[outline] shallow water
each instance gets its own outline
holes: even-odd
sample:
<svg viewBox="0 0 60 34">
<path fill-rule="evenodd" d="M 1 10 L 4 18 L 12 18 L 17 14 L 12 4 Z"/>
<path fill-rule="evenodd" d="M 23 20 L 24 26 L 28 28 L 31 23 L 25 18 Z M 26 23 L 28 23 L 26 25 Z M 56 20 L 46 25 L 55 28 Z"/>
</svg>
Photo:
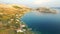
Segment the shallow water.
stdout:
<svg viewBox="0 0 60 34">
<path fill-rule="evenodd" d="M 25 14 L 22 19 L 28 26 L 29 28 L 33 28 L 31 29 L 37 33 L 35 34 L 60 34 L 60 13 L 56 14 L 43 13 L 40 13 L 36 11 L 32 11 L 32 12 Z M 60 11 L 60 10 L 59 9 L 59 11 Z"/>
</svg>

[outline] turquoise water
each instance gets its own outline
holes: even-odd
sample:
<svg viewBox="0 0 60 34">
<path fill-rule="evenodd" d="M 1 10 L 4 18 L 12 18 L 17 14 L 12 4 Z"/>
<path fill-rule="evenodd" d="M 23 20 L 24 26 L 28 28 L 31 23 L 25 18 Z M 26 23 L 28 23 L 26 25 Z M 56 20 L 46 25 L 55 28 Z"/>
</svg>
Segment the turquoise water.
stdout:
<svg viewBox="0 0 60 34">
<path fill-rule="evenodd" d="M 60 13 L 56 14 L 43 13 L 39 13 L 38 11 L 34 11 L 30 12 L 24 15 L 22 19 L 28 26 L 29 28 L 33 28 L 31 29 L 37 33 L 35 34 L 60 34 Z M 60 9 L 59 10 L 60 12 Z"/>
</svg>

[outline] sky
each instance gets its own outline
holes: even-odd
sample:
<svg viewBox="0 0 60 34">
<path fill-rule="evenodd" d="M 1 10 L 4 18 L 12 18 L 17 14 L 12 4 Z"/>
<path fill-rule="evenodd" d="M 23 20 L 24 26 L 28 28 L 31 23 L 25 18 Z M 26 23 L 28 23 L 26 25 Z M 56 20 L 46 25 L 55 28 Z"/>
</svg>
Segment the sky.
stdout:
<svg viewBox="0 0 60 34">
<path fill-rule="evenodd" d="M 60 7 L 60 0 L 0 0 L 0 3 L 9 4 L 21 4 L 31 7 L 38 7 L 43 6 L 46 7 L 44 6 L 49 7 Z"/>
</svg>

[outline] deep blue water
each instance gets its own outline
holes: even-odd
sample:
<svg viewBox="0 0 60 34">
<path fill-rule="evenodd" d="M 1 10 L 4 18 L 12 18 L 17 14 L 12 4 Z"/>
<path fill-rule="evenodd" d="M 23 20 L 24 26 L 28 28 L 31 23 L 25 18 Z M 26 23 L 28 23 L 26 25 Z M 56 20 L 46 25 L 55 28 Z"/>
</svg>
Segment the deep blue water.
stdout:
<svg viewBox="0 0 60 34">
<path fill-rule="evenodd" d="M 42 34 L 60 34 L 60 13 L 56 14 L 52 14 L 46 13 L 48 14 L 44 13 L 46 14 L 42 13 L 38 13 L 37 11 L 32 11 L 34 12 L 30 12 L 24 15 L 22 19 L 28 26 L 30 29 L 31 27 L 33 31 L 40 32 L 39 34 L 41 33 Z"/>
</svg>

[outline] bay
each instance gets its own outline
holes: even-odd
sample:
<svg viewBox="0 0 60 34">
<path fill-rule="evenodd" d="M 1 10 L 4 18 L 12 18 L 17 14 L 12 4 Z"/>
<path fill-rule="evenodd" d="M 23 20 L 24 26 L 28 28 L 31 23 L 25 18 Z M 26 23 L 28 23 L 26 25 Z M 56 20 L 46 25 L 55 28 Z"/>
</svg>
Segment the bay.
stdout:
<svg viewBox="0 0 60 34">
<path fill-rule="evenodd" d="M 37 11 L 32 11 L 28 13 L 23 16 L 22 21 L 26 23 L 30 29 L 31 28 L 33 29 L 31 30 L 37 33 L 35 34 L 60 34 L 60 12 L 58 14 L 54 14 L 44 13 L 40 13 Z M 57 9 L 59 12 L 60 10 L 60 9 Z"/>
</svg>

